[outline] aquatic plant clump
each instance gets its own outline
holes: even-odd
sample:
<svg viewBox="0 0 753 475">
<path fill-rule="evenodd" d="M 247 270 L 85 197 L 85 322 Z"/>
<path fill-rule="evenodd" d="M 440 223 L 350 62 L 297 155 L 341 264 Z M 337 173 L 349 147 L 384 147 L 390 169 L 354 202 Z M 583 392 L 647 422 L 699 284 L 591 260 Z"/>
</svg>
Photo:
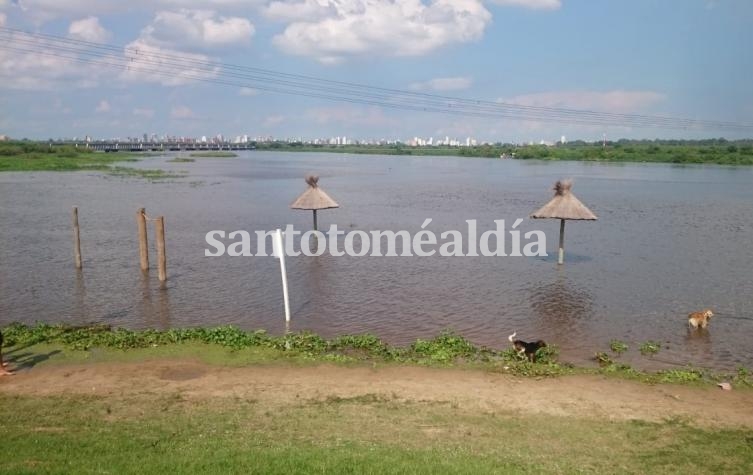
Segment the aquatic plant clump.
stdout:
<svg viewBox="0 0 753 475">
<path fill-rule="evenodd" d="M 122 349 L 143 348 L 191 342 L 214 344 L 236 350 L 253 347 L 265 347 L 311 357 L 319 357 L 335 361 L 375 360 L 401 362 L 451 364 L 457 361 L 472 362 L 506 361 L 518 364 L 516 355 L 477 346 L 461 336 L 446 331 L 435 338 L 428 340 L 419 339 L 408 347 L 391 346 L 372 334 L 338 336 L 330 341 L 310 332 L 299 332 L 274 337 L 261 330 L 247 332 L 232 326 L 222 326 L 211 328 L 190 328 L 135 331 L 101 325 L 79 327 L 64 325 L 39 324 L 32 326 L 15 323 L 3 329 L 6 346 L 46 343 L 60 343 L 74 350 L 87 350 L 98 347 Z M 556 349 L 551 348 L 541 355 L 542 362 L 553 363 L 556 359 Z"/>
<path fill-rule="evenodd" d="M 753 379 L 747 369 L 740 367 L 735 374 L 718 373 L 690 367 L 649 373 L 613 361 L 607 353 L 601 352 L 594 355 L 600 369 L 579 368 L 558 361 L 559 350 L 554 344 L 537 350 L 535 363 L 520 357 L 513 348 L 494 349 L 477 346 L 461 336 L 447 331 L 432 339 L 419 339 L 407 346 L 391 346 L 373 334 L 345 335 L 330 339 L 306 331 L 273 337 L 262 330 L 244 331 L 230 325 L 210 328 L 189 328 L 133 331 L 102 325 L 79 326 L 38 324 L 33 326 L 15 323 L 3 328 L 4 346 L 30 346 L 38 344 L 60 344 L 77 351 L 86 351 L 96 348 L 108 348 L 124 350 L 149 348 L 187 343 L 200 343 L 219 346 L 235 351 L 252 348 L 266 348 L 276 353 L 272 360 L 281 357 L 301 361 L 344 363 L 358 362 L 412 364 L 435 366 L 459 365 L 526 377 L 552 377 L 573 374 L 599 374 L 623 377 L 649 383 L 717 383 L 721 381 L 730 381 L 737 386 L 753 387 Z"/>
</svg>

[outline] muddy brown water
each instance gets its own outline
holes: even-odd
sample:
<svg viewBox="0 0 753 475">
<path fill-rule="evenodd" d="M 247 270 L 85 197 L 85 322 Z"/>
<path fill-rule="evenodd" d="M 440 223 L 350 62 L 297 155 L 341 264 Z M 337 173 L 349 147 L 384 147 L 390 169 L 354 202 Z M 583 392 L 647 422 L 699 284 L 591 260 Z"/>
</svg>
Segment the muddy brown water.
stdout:
<svg viewBox="0 0 753 475">
<path fill-rule="evenodd" d="M 320 228 L 335 224 L 346 230 L 406 230 L 415 235 L 426 218 L 434 219 L 428 228 L 438 233 L 457 229 L 465 235 L 467 219 L 478 219 L 479 234 L 494 226 L 493 220 L 525 218 L 551 197 L 551 185 L 558 178 L 574 178 L 574 192 L 601 218 L 596 222 L 572 222 L 567 225 L 565 266 L 555 265 L 559 221 L 525 219 L 519 230 L 541 229 L 547 236 L 549 257 L 288 257 L 293 330 L 311 330 L 328 337 L 348 333 L 372 332 L 397 345 L 451 329 L 482 345 L 505 347 L 508 333 L 557 344 L 563 359 L 583 364 L 597 351 L 608 351 L 610 339 L 621 339 L 631 346 L 623 361 L 645 367 L 695 365 L 725 370 L 753 363 L 753 168 L 501 160 L 250 152 L 235 159 L 198 159 L 192 163 L 168 163 L 169 157 L 148 158 L 131 166 L 188 172 L 187 177 L 160 182 L 90 173 L 0 173 L 0 322 L 99 322 L 136 329 L 232 324 L 247 329 L 262 328 L 276 334 L 284 331 L 278 260 L 270 257 L 204 257 L 205 235 L 209 230 L 269 230 L 291 224 L 304 231 L 311 227 L 311 213 L 291 210 L 287 206 L 305 189 L 304 174 L 318 172 L 321 185 L 342 207 L 319 213 Z M 169 281 L 161 290 L 155 268 L 146 279 L 139 270 L 134 212 L 141 206 L 151 215 L 166 215 Z M 73 267 L 71 208 L 79 205 L 84 273 Z M 717 315 L 707 332 L 688 332 L 686 313 L 709 306 Z M 638 346 L 647 339 L 661 342 L 664 348 L 652 359 L 639 355 Z M 155 266 L 154 235 L 150 229 L 151 262 Z"/>
</svg>

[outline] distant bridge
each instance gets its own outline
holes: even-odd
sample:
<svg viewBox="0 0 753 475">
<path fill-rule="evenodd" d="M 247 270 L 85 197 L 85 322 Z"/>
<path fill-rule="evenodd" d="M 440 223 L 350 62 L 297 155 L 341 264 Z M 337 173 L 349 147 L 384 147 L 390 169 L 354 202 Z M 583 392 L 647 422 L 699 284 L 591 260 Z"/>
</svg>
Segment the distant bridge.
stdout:
<svg viewBox="0 0 753 475">
<path fill-rule="evenodd" d="M 103 141 L 92 142 L 80 141 L 55 141 L 49 142 L 50 146 L 61 146 L 65 145 L 70 146 L 98 151 L 111 152 L 116 152 L 120 151 L 129 152 L 157 152 L 176 151 L 180 152 L 185 151 L 231 151 L 252 150 L 256 148 L 255 145 L 250 144 L 220 143 L 190 143 L 168 142 L 125 142 Z"/>
</svg>

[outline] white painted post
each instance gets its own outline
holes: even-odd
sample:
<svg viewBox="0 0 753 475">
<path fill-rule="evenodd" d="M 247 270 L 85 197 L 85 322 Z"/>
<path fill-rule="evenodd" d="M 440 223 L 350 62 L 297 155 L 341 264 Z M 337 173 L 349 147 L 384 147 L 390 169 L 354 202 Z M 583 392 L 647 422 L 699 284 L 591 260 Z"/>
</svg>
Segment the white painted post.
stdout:
<svg viewBox="0 0 753 475">
<path fill-rule="evenodd" d="M 282 282 L 286 325 L 290 323 L 290 319 L 289 296 L 288 291 L 287 278 L 285 260 L 284 233 L 279 229 L 277 229 L 274 238 L 274 254 L 280 261 L 281 276 Z"/>
<path fill-rule="evenodd" d="M 559 249 L 558 264 L 561 265 L 564 263 L 564 240 L 565 220 L 561 219 L 560 233 L 559 244 Z"/>
</svg>

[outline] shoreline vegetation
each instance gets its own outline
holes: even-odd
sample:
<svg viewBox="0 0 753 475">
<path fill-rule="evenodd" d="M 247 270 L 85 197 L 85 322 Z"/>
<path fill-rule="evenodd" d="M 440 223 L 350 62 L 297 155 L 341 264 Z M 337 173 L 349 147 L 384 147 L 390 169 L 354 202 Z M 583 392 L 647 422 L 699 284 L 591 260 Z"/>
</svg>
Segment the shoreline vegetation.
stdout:
<svg viewBox="0 0 753 475">
<path fill-rule="evenodd" d="M 84 148 L 72 146 L 49 146 L 49 144 L 30 142 L 0 142 L 0 172 L 31 171 L 51 171 L 56 172 L 79 171 L 101 171 L 117 177 L 135 177 L 144 178 L 152 181 L 184 177 L 186 172 L 168 172 L 158 169 L 143 169 L 115 165 L 126 162 L 136 162 L 145 157 L 154 156 L 153 153 L 120 152 L 116 153 L 97 152 Z"/>
<path fill-rule="evenodd" d="M 0 172 L 7 171 L 76 171 L 81 170 L 110 171 L 113 163 L 120 162 L 135 162 L 139 159 L 133 153 L 99 153 L 88 149 L 71 146 L 57 146 L 51 147 L 45 143 L 25 142 L 0 142 Z"/>
<path fill-rule="evenodd" d="M 412 156 L 445 156 L 527 160 L 534 159 L 548 161 L 579 161 L 621 163 L 659 163 L 680 164 L 753 165 L 753 139 L 730 141 L 724 139 L 692 140 L 630 140 L 608 141 L 604 144 L 575 141 L 564 144 L 519 146 L 511 144 L 498 144 L 463 147 L 435 146 L 410 146 L 406 144 L 378 145 L 316 145 L 297 142 L 261 142 L 252 144 L 257 151 L 311 152 Z M 118 162 L 133 162 L 153 154 L 138 152 L 105 153 L 68 145 L 51 147 L 48 143 L 27 141 L 0 142 L 0 171 L 70 171 L 91 170 L 109 172 L 118 175 L 139 175 L 143 170 L 145 178 L 154 179 L 174 178 L 178 176 L 162 171 L 133 169 L 130 173 L 119 172 L 123 167 L 115 167 L 115 173 L 111 164 Z M 204 152 L 192 152 L 186 157 L 179 155 L 168 162 L 186 163 L 199 158 L 237 158 L 237 153 L 224 151 L 208 151 Z"/>
<path fill-rule="evenodd" d="M 388 346 L 372 335 L 348 336 L 327 340 L 306 332 L 274 337 L 262 332 L 244 332 L 232 327 L 131 331 L 100 326 L 79 327 L 12 324 L 3 330 L 6 342 L 4 357 L 17 375 L 0 377 L 0 415 L 4 431 L 0 472 L 7 473 L 298 473 L 669 473 L 750 473 L 753 469 L 753 417 L 745 410 L 753 400 L 747 376 L 737 381 L 733 392 L 682 379 L 657 377 L 627 381 L 596 370 L 585 375 L 543 356 L 542 364 L 519 361 L 511 353 L 475 347 L 460 336 L 445 334 L 401 348 Z"/>
<path fill-rule="evenodd" d="M 16 323 L 3 328 L 6 347 L 40 345 L 55 345 L 74 352 L 87 352 L 98 349 L 132 350 L 145 348 L 168 347 L 191 343 L 214 345 L 234 351 L 252 349 L 262 356 L 260 361 L 278 361 L 347 364 L 391 364 L 484 369 L 518 376 L 551 377 L 579 374 L 601 374 L 652 383 L 687 383 L 705 385 L 715 385 L 723 381 L 732 382 L 735 386 L 753 388 L 753 374 L 741 366 L 736 372 L 721 372 L 698 368 L 669 369 L 653 372 L 643 371 L 619 362 L 619 357 L 628 347 L 617 339 L 605 345 L 605 352 L 597 352 L 594 356 L 595 367 L 578 367 L 558 361 L 557 346 L 542 347 L 537 353 L 536 362 L 532 363 L 516 354 L 512 347 L 499 350 L 477 346 L 463 337 L 450 332 L 444 332 L 432 339 L 417 339 L 413 344 L 403 347 L 389 345 L 373 334 L 345 335 L 328 340 L 310 332 L 291 333 L 281 336 L 272 336 L 261 330 L 247 332 L 232 326 L 205 328 L 180 328 L 161 331 L 152 329 L 135 331 L 101 325 L 78 326 L 38 324 L 34 326 Z M 606 351 L 611 346 L 611 354 Z"/>
<path fill-rule="evenodd" d="M 461 147 L 439 146 L 412 146 L 405 144 L 383 145 L 315 145 L 298 142 L 290 143 L 284 142 L 256 143 L 256 150 L 275 151 L 318 152 L 383 155 L 432 156 L 445 156 L 518 159 L 522 160 L 535 159 L 550 161 L 584 161 L 605 162 L 740 165 L 753 165 L 753 139 L 730 141 L 721 138 L 704 140 L 623 140 L 591 143 L 576 141 L 551 146 L 543 145 L 532 145 L 520 146 L 512 144 L 501 144 Z"/>
<path fill-rule="evenodd" d="M 204 152 L 192 152 L 188 155 L 193 158 L 234 158 L 239 156 L 233 152 L 221 151 L 208 151 Z"/>
</svg>

